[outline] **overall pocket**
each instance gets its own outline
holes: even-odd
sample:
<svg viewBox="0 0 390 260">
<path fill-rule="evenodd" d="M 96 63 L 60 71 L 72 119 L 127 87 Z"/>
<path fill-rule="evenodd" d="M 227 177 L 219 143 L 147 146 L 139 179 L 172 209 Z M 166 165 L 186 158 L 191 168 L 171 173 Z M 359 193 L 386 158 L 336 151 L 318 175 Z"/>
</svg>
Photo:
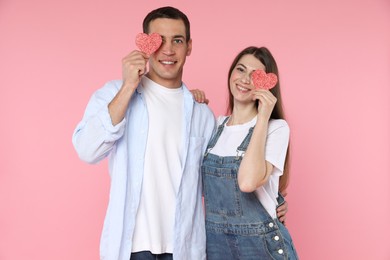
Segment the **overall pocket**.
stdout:
<svg viewBox="0 0 390 260">
<path fill-rule="evenodd" d="M 240 192 L 237 180 L 237 169 L 225 169 L 221 168 L 211 167 L 206 164 L 202 166 L 203 183 L 204 191 L 205 204 L 206 208 L 206 213 L 211 213 L 226 216 L 241 216 L 242 214 L 241 201 L 240 196 Z"/>
</svg>

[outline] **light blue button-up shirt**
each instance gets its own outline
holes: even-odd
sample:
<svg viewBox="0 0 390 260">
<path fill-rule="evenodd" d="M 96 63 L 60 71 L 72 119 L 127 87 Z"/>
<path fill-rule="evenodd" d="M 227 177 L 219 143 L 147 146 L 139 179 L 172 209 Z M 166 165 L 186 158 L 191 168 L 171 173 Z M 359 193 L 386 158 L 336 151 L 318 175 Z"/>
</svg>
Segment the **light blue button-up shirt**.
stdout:
<svg viewBox="0 0 390 260">
<path fill-rule="evenodd" d="M 111 179 L 110 196 L 102 233 L 101 237 L 100 250 L 101 259 L 110 260 L 126 260 L 130 258 L 136 215 L 140 199 L 144 165 L 144 157 L 147 139 L 148 127 L 148 116 L 146 104 L 144 100 L 141 85 L 137 89 L 131 99 L 126 115 L 122 122 L 113 127 L 108 110 L 108 105 L 120 89 L 122 81 L 109 81 L 105 86 L 94 93 L 89 102 L 82 120 L 77 126 L 73 135 L 73 144 L 80 158 L 89 163 L 96 163 L 109 156 L 109 171 Z M 197 103 L 193 100 L 193 96 L 183 83 L 184 97 L 184 118 L 182 127 L 184 149 L 180 159 L 183 163 L 181 179 L 177 196 L 174 229 L 174 244 L 173 255 L 174 259 L 198 260 L 206 258 L 205 248 L 206 244 L 204 220 L 204 212 L 202 202 L 202 183 L 200 171 L 200 167 L 205 149 L 215 127 L 215 117 L 207 105 Z"/>
</svg>

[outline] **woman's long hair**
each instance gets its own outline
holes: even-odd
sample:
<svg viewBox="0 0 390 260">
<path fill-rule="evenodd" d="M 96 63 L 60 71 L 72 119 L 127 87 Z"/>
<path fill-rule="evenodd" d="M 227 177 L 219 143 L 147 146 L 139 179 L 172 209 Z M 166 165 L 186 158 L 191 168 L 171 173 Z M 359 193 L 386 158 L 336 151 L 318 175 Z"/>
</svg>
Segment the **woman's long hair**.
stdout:
<svg viewBox="0 0 390 260">
<path fill-rule="evenodd" d="M 259 47 L 250 46 L 241 51 L 236 57 L 233 61 L 231 66 L 229 70 L 228 79 L 228 89 L 229 97 L 227 111 L 226 111 L 228 115 L 232 113 L 234 105 L 234 101 L 233 96 L 230 90 L 230 85 L 229 81 L 232 73 L 238 62 L 243 56 L 249 54 L 254 56 L 264 64 L 266 73 L 273 73 L 277 75 L 279 80 L 278 68 L 274 58 L 269 50 L 265 47 Z M 282 98 L 280 88 L 280 83 L 278 79 L 276 86 L 269 91 L 277 98 L 277 102 L 273 110 L 270 119 L 285 119 L 285 116 L 282 103 Z M 279 180 L 279 191 L 285 194 L 288 185 L 289 177 L 289 144 L 287 150 L 284 167 L 284 171 L 282 175 Z M 256 100 L 255 106 L 258 107 L 258 100 Z"/>
</svg>

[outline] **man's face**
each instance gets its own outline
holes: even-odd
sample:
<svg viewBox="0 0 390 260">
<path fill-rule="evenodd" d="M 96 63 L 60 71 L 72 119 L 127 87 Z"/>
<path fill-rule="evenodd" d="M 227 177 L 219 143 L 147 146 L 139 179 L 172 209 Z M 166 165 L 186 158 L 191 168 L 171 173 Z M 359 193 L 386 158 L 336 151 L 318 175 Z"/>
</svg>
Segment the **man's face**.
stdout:
<svg viewBox="0 0 390 260">
<path fill-rule="evenodd" d="M 185 26 L 183 21 L 179 20 L 164 18 L 159 18 L 150 22 L 149 27 L 149 33 L 157 33 L 161 35 L 163 41 L 159 49 L 153 54 L 151 56 L 149 60 L 149 70 L 148 77 L 159 84 L 169 88 L 176 88 L 181 86 L 183 70 L 187 55 L 188 57 L 191 53 L 192 47 L 192 40 L 186 42 L 185 33 Z"/>
</svg>

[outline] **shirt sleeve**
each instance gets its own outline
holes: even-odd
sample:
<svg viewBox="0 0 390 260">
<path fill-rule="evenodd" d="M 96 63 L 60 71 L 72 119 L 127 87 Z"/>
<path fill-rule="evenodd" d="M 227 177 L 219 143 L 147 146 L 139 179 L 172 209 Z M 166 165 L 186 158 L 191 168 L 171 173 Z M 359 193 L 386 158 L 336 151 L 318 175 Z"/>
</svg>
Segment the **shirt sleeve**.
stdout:
<svg viewBox="0 0 390 260">
<path fill-rule="evenodd" d="M 275 168 L 272 174 L 275 174 L 279 176 L 283 175 L 284 166 L 289 140 L 290 130 L 286 121 L 284 120 L 270 120 L 267 138 L 265 152 L 266 161 L 270 162 Z"/>
<path fill-rule="evenodd" d="M 76 127 L 73 134 L 72 141 L 76 151 L 81 159 L 89 163 L 96 163 L 107 156 L 115 144 L 116 140 L 122 137 L 125 129 L 126 119 L 124 119 L 118 124 L 114 126 L 111 120 L 108 109 L 108 105 L 115 96 L 118 91 L 120 86 L 114 82 L 108 82 L 105 86 L 94 93 L 89 102 L 85 111 L 83 119 L 81 121 Z"/>
</svg>

